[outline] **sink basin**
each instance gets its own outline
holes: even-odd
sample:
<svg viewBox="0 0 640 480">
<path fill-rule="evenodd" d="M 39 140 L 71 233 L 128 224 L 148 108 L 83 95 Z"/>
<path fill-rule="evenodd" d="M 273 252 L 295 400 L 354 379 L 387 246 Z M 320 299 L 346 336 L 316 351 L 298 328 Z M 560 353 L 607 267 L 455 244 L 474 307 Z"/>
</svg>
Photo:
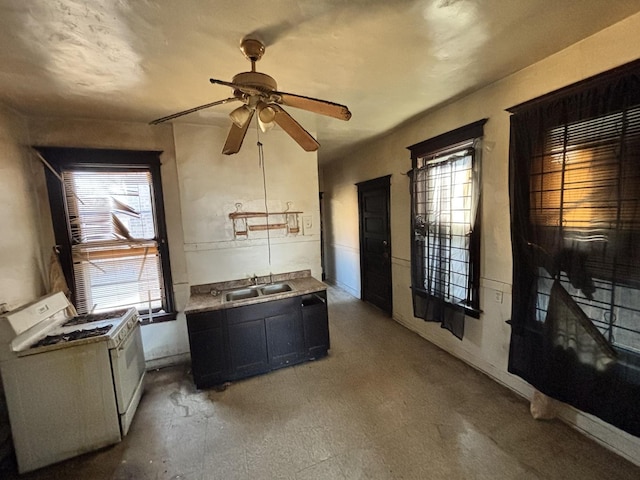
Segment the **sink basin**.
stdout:
<svg viewBox="0 0 640 480">
<path fill-rule="evenodd" d="M 249 287 L 244 287 L 224 292 L 222 297 L 224 302 L 231 302 L 244 300 L 293 291 L 293 289 L 289 283 L 277 283 L 275 284 L 268 284 L 256 285 Z"/>
<path fill-rule="evenodd" d="M 240 289 L 232 291 L 233 292 L 226 293 L 225 298 L 228 301 L 233 301 L 246 299 L 251 298 L 257 297 L 260 295 L 256 289 L 244 288 L 246 289 Z"/>
<path fill-rule="evenodd" d="M 281 283 L 279 284 L 274 284 L 263 287 L 260 290 L 263 295 L 268 295 L 287 292 L 291 291 L 292 289 L 290 285 L 285 283 Z"/>
</svg>

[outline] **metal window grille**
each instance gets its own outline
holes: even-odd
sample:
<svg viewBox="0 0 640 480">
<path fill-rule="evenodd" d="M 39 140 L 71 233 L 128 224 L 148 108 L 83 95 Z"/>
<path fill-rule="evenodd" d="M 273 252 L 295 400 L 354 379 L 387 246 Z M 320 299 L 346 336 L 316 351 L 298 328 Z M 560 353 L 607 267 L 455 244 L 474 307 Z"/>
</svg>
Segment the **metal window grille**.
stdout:
<svg viewBox="0 0 640 480">
<path fill-rule="evenodd" d="M 417 168 L 414 174 L 414 222 L 416 233 L 420 239 L 418 253 L 421 267 L 419 273 L 421 285 L 427 293 L 443 299 L 450 303 L 469 306 L 473 305 L 471 282 L 470 242 L 475 214 L 474 207 L 474 181 L 473 177 L 474 151 L 468 144 L 442 155 L 419 158 Z"/>
<path fill-rule="evenodd" d="M 640 273 L 635 266 L 637 243 L 640 232 L 640 171 L 637 166 L 640 155 L 640 106 L 600 117 L 558 126 L 547 132 L 544 147 L 531 161 L 529 182 L 530 220 L 537 228 L 540 245 L 556 245 L 561 242 L 562 251 L 569 251 L 583 261 L 581 272 L 571 265 L 564 265 L 558 276 L 564 288 L 611 345 L 640 353 Z M 538 274 L 538 295 L 535 318 L 540 322 L 544 322 L 549 303 L 549 294 L 552 284 L 552 273 L 541 267 Z M 562 257 L 556 262 L 563 263 Z"/>
</svg>

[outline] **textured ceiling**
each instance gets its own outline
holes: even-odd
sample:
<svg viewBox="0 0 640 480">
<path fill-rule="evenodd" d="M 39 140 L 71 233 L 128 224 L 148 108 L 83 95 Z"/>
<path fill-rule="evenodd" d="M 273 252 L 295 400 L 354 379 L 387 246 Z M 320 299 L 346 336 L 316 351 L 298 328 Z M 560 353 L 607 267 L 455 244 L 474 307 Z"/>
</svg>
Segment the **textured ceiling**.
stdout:
<svg viewBox="0 0 640 480">
<path fill-rule="evenodd" d="M 0 101 L 26 115 L 108 119 L 148 122 L 154 118 L 231 96 L 230 88 L 208 83 L 210 77 L 226 80 L 251 67 L 238 48 L 241 38 L 253 32 L 267 44 L 265 55 L 256 68 L 274 77 L 282 91 L 329 100 L 348 105 L 354 116 L 348 123 L 288 108 L 289 112 L 308 129 L 315 132 L 321 145 L 319 159 L 327 162 L 360 141 L 379 135 L 408 119 L 450 99 L 479 88 L 520 69 L 639 11 L 640 0 L 277 0 L 270 1 L 204 0 L 0 0 Z M 237 104 L 216 106 L 175 121 L 228 125 L 228 114 Z"/>
</svg>

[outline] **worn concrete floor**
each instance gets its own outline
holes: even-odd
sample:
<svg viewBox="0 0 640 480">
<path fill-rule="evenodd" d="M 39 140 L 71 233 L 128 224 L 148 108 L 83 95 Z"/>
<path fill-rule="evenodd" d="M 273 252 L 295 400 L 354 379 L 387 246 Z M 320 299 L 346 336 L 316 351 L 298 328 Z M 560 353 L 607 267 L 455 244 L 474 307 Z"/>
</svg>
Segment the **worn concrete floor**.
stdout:
<svg viewBox="0 0 640 480">
<path fill-rule="evenodd" d="M 147 388 L 129 435 L 118 445 L 18 477 L 14 472 L 0 472 L 7 479 L 165 479 L 169 480 L 348 479 L 639 479 L 640 469 L 579 434 L 558 421 L 544 422 L 532 420 L 527 403 L 501 386 L 412 333 L 369 306 L 332 287 L 329 292 L 332 349 L 328 358 L 234 383 L 225 390 L 195 391 L 187 365 L 149 372 Z"/>
</svg>

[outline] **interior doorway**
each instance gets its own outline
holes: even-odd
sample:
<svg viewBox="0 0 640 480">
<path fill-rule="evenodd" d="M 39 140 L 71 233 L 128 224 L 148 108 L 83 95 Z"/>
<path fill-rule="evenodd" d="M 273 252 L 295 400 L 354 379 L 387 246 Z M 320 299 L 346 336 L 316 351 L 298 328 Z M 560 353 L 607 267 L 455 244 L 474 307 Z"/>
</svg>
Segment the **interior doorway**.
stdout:
<svg viewBox="0 0 640 480">
<path fill-rule="evenodd" d="M 356 184 L 358 188 L 358 196 L 360 235 L 361 297 L 365 301 L 371 303 L 387 313 L 392 314 L 391 240 L 390 235 L 390 175 Z"/>
</svg>

